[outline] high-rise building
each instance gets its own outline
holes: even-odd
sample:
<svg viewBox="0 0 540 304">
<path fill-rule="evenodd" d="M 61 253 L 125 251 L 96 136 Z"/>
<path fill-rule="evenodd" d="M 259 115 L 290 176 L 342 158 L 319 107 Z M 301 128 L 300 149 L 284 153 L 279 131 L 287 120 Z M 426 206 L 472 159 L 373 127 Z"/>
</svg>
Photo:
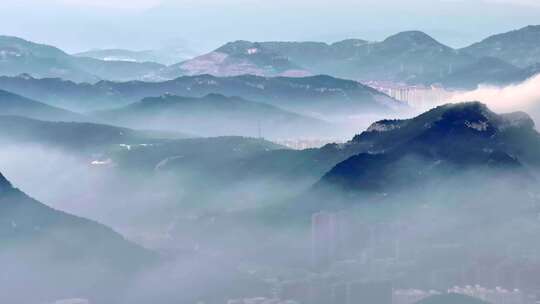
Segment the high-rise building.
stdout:
<svg viewBox="0 0 540 304">
<path fill-rule="evenodd" d="M 358 233 L 358 227 L 355 227 L 350 212 L 345 211 L 341 211 L 336 213 L 335 217 L 336 221 L 336 257 L 339 259 L 347 259 L 352 257 L 355 250 L 354 246 L 358 246 L 360 244 L 365 244 L 366 242 L 363 237 L 366 233 Z"/>
<path fill-rule="evenodd" d="M 337 239 L 337 218 L 334 213 L 324 212 L 319 212 L 312 215 L 311 235 L 312 249 L 312 262 L 315 267 L 323 266 L 327 266 L 336 259 Z"/>
</svg>

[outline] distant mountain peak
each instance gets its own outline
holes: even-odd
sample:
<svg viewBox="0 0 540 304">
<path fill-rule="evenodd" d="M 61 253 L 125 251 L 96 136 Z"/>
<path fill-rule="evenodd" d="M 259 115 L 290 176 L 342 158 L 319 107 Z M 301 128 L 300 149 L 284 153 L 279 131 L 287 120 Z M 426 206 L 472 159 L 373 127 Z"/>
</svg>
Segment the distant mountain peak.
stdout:
<svg viewBox="0 0 540 304">
<path fill-rule="evenodd" d="M 424 45 L 443 45 L 427 34 L 421 31 L 404 31 L 391 36 L 385 39 L 383 42 L 390 43 L 419 44 Z"/>
<path fill-rule="evenodd" d="M 216 50 L 216 52 L 221 52 L 232 55 L 235 54 L 239 54 L 248 55 L 256 53 L 261 50 L 261 44 L 256 42 L 252 42 L 243 40 L 238 40 L 236 41 L 227 43 Z"/>
<path fill-rule="evenodd" d="M 247 74 L 252 74 L 264 76 L 273 76 L 286 75 L 301 77 L 311 73 L 290 61 L 285 55 L 263 44 L 263 43 L 238 40 L 239 41 L 230 42 L 209 53 L 194 58 L 169 67 L 160 72 L 163 78 L 175 78 L 179 76 L 190 75 L 210 74 L 217 76 L 235 76 Z"/>
<path fill-rule="evenodd" d="M 394 186 L 407 187 L 418 182 L 423 183 L 443 174 L 459 173 L 469 169 L 474 171 L 478 169 L 499 170 L 516 173 L 529 179 L 524 164 L 539 164 L 540 160 L 537 156 L 540 148 L 540 141 L 531 119 L 527 114 L 520 112 L 508 114 L 495 114 L 486 105 L 479 102 L 465 102 L 440 106 L 411 119 L 405 120 L 385 120 L 375 123 L 366 131 L 356 136 L 350 144 L 367 147 L 365 151 L 350 158 L 337 165 L 322 178 L 323 183 L 356 191 L 387 191 Z"/>
<path fill-rule="evenodd" d="M 513 127 L 530 129 L 534 129 L 534 122 L 530 116 L 524 112 L 516 112 L 504 114 L 497 114 L 489 109 L 486 104 L 477 101 L 452 104 L 447 104 L 439 108 L 442 109 L 442 114 L 440 119 L 450 119 L 457 123 L 462 122 L 467 127 L 481 131 L 485 131 L 487 127 L 491 127 L 498 131 Z M 437 111 L 436 107 L 433 111 Z"/>
<path fill-rule="evenodd" d="M 498 114 L 491 111 L 485 104 L 475 101 L 470 102 L 466 102 L 442 105 L 437 107 L 411 119 L 401 120 L 383 120 L 375 122 L 363 133 L 354 137 L 353 142 L 358 142 L 372 137 L 382 133 L 391 132 L 401 129 L 409 136 L 415 136 L 432 129 L 436 128 L 439 135 L 450 134 L 454 134 L 455 132 L 470 131 L 483 133 L 487 136 L 512 128 L 518 128 L 528 130 L 534 130 L 534 122 L 530 116 L 523 112 L 517 112 L 505 114 Z"/>
<path fill-rule="evenodd" d="M 0 48 L 8 48 L 14 50 L 18 50 L 21 57 L 24 54 L 32 54 L 36 56 L 45 58 L 61 56 L 67 56 L 67 53 L 55 47 L 47 45 L 40 44 L 23 39 L 18 37 L 10 36 L 0 36 Z"/>
</svg>

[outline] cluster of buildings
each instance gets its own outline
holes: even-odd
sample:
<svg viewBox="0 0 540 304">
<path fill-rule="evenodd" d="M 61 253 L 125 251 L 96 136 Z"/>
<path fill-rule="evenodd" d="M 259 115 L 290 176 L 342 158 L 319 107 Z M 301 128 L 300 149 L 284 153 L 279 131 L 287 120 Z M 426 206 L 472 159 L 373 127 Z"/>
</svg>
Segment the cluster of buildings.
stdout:
<svg viewBox="0 0 540 304">
<path fill-rule="evenodd" d="M 399 101 L 404 102 L 416 108 L 430 108 L 435 105 L 447 102 L 455 93 L 446 89 L 442 86 L 438 85 L 431 85 L 427 86 L 419 85 L 409 85 L 398 83 L 379 81 L 370 81 L 363 84 L 369 86 L 390 96 Z"/>
<path fill-rule="evenodd" d="M 347 212 L 330 212 L 322 211 L 313 214 L 311 224 L 311 260 L 312 264 L 315 269 L 323 269 L 331 265 L 338 260 L 345 260 L 353 255 L 354 248 L 353 244 L 358 242 L 365 243 L 370 242 L 370 234 L 358 235 L 354 235 L 354 231 L 359 227 L 353 227 L 353 221 Z M 359 229 L 366 229 L 363 231 L 369 231 L 369 227 L 366 226 Z"/>
<path fill-rule="evenodd" d="M 399 223 L 374 223 L 360 222 L 354 219 L 349 212 L 340 211 L 336 212 L 330 212 L 322 211 L 313 214 L 311 221 L 311 258 L 312 264 L 315 269 L 325 269 L 325 267 L 341 265 L 336 261 L 346 261 L 351 259 L 364 263 L 366 259 L 386 261 L 399 259 L 401 252 L 400 240 L 399 236 L 406 229 Z"/>
<path fill-rule="evenodd" d="M 480 250 L 469 244 L 442 240 L 438 243 L 434 241 L 423 244 L 411 243 L 411 236 L 416 238 L 422 232 L 401 222 L 377 222 L 363 223 L 346 212 L 332 212 L 323 211 L 312 214 L 311 223 L 311 263 L 313 272 L 319 274 L 308 279 L 286 282 L 280 285 L 280 298 L 297 300 L 301 303 L 327 303 L 346 304 L 365 299 L 378 299 L 371 303 L 412 304 L 430 296 L 442 294 L 436 290 L 445 290 L 450 286 L 466 286 L 450 288 L 443 293 L 459 293 L 480 299 L 495 304 L 525 304 L 540 303 L 536 301 L 540 292 L 540 286 L 535 285 L 540 279 L 540 265 L 534 261 L 515 260 L 518 255 L 515 251 L 510 260 L 504 254 L 497 258 L 483 256 Z M 424 257 L 428 257 L 433 261 L 426 261 Z M 424 289 L 413 289 L 413 285 Z"/>
</svg>

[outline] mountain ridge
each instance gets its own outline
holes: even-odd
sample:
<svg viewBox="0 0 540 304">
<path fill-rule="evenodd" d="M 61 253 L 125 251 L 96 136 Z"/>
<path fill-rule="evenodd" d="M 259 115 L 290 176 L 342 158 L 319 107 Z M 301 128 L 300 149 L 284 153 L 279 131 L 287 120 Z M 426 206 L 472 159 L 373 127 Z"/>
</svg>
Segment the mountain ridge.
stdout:
<svg viewBox="0 0 540 304">
<path fill-rule="evenodd" d="M 158 97 L 147 97 L 138 102 L 133 103 L 125 107 L 109 111 L 97 112 L 96 117 L 130 127 L 136 127 L 141 123 L 148 125 L 160 125 L 167 130 L 191 133 L 197 132 L 204 136 L 223 136 L 228 135 L 257 136 L 256 132 L 260 132 L 263 127 L 265 135 L 271 138 L 288 136 L 292 136 L 300 132 L 309 132 L 313 134 L 324 132 L 330 124 L 320 120 L 284 110 L 269 104 L 256 102 L 233 96 L 229 97 L 214 92 L 200 97 L 186 97 L 169 94 L 162 95 Z"/>
<path fill-rule="evenodd" d="M 460 50 L 462 52 L 470 54 L 476 57 L 482 57 L 487 56 L 499 58 L 521 68 L 527 68 L 527 67 L 540 62 L 540 25 L 530 25 L 525 27 L 507 32 L 490 36 L 479 42 L 473 44 Z"/>
<path fill-rule="evenodd" d="M 13 76 L 25 73 L 30 74 L 36 77 L 59 77 L 79 82 L 94 82 L 100 79 L 123 80 L 137 78 L 141 78 L 163 67 L 162 65 L 155 63 L 142 63 L 115 61 L 106 61 L 89 58 L 72 56 L 56 47 L 36 43 L 12 36 L 0 36 L 0 67 L 3 71 L 2 74 L 6 76 Z"/>
<path fill-rule="evenodd" d="M 171 80 L 160 82 L 131 81 L 127 82 L 100 81 L 94 84 L 84 83 L 80 84 L 55 78 L 38 79 L 22 75 L 17 77 L 0 77 L 0 89 L 4 89 L 33 98 L 37 98 L 50 104 L 56 105 L 71 109 L 92 111 L 121 106 L 138 101 L 146 97 L 168 94 L 190 97 L 200 97 L 212 93 L 217 93 L 228 96 L 237 96 L 258 102 L 263 102 L 289 110 L 307 114 L 315 112 L 329 113 L 336 112 L 344 112 L 350 114 L 356 112 L 364 113 L 376 111 L 380 112 L 391 111 L 395 108 L 401 108 L 403 104 L 385 94 L 355 81 L 320 75 L 301 78 L 289 77 L 265 77 L 250 75 L 246 75 L 230 77 L 216 77 L 211 75 L 185 76 Z"/>
<path fill-rule="evenodd" d="M 538 166 L 540 159 L 531 151 L 540 151 L 540 136 L 534 129 L 534 122 L 527 114 L 520 112 L 505 114 L 496 114 L 479 102 L 441 105 L 410 120 L 384 120 L 375 123 L 364 132 L 354 138 L 352 142 L 363 143 L 370 146 L 369 151 L 356 155 L 337 165 L 322 178 L 318 185 L 340 185 L 349 190 L 382 191 L 394 183 L 410 184 L 416 179 L 424 180 L 430 176 L 435 176 L 441 172 L 453 172 L 457 168 L 465 169 L 478 167 L 506 169 L 512 168 L 522 170 L 525 164 Z M 531 139 L 528 144 L 523 138 Z"/>
<path fill-rule="evenodd" d="M 142 270 L 151 266 L 158 259 L 156 254 L 132 243 L 111 229 L 96 222 L 68 214 L 49 207 L 30 197 L 10 184 L 0 172 L 0 240 L 7 245 L 0 248 L 0 259 L 5 266 L 3 270 L 9 276 L 0 278 L 1 285 L 14 291 L 28 284 L 35 284 L 32 294 L 4 293 L 0 295 L 0 299 L 5 303 L 26 302 L 41 302 L 46 299 L 67 297 L 71 294 L 76 293 L 87 298 L 106 303 L 118 294 L 118 290 L 124 288 L 132 276 Z M 44 280 L 54 276 L 56 280 Z"/>
<path fill-rule="evenodd" d="M 84 121 L 90 119 L 83 115 L 59 108 L 12 93 L 4 90 L 0 90 L 0 115 L 12 115 L 25 116 L 31 118 L 47 120 L 66 121 Z"/>
</svg>

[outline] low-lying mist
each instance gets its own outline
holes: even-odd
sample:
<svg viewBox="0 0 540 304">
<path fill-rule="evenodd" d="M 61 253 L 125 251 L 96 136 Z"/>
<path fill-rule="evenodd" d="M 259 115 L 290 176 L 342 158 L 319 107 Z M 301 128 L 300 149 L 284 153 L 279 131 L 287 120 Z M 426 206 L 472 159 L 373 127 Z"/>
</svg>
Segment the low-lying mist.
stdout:
<svg viewBox="0 0 540 304">
<path fill-rule="evenodd" d="M 466 100 L 475 101 L 479 101 L 484 103 L 497 112 L 524 111 L 528 112 L 538 123 L 540 118 L 540 75 L 537 75 L 521 83 L 510 85 L 503 87 L 484 85 L 475 90 L 467 92 L 459 93 L 451 98 L 449 102 L 458 102 Z"/>
<path fill-rule="evenodd" d="M 229 300 L 260 297 L 316 304 L 336 303 L 336 286 L 385 281 L 395 289 L 445 290 L 455 285 L 476 285 L 533 290 L 540 282 L 536 272 L 540 264 L 536 236 L 540 229 L 539 215 L 538 168 L 526 163 L 520 164 L 510 155 L 501 161 L 511 163 L 511 169 L 495 170 L 489 167 L 501 159 L 488 158 L 486 166 L 452 166 L 452 170 L 437 170 L 447 154 L 428 153 L 429 159 L 399 159 L 388 166 L 360 167 L 360 173 L 368 172 L 353 189 L 329 188 L 322 192 L 317 188 L 327 171 L 350 156 L 347 151 L 354 144 L 330 145 L 320 150 L 291 151 L 259 139 L 224 137 L 109 146 L 100 153 L 79 153 L 54 146 L 16 143 L 4 145 L 0 151 L 0 171 L 17 187 L 49 206 L 108 225 L 137 243 L 159 254 L 159 262 L 135 274 L 120 284 L 92 289 L 76 288 L 67 293 L 54 291 L 61 287 L 43 284 L 43 302 L 54 302 L 53 296 L 89 299 L 91 303 L 225 303 Z M 488 128 L 474 120 L 484 113 L 480 105 L 463 105 L 465 116 L 472 121 L 456 130 L 489 141 L 483 132 Z M 77 271 L 85 268 L 87 261 L 79 261 L 67 266 L 61 260 L 39 262 L 65 271 L 65 280 L 76 277 Z M 351 301 L 373 300 L 360 292 L 351 296 Z M 12 289 L 22 296 L 25 285 L 21 283 Z M 88 278 L 89 282 L 99 282 L 100 271 Z M 9 256 L 24 265 L 24 256 L 18 259 L 16 251 Z M 19 268 L 27 274 L 34 269 Z M 492 153 L 487 149 L 480 149 L 479 153 Z M 463 157 L 473 163 L 477 158 Z"/>
<path fill-rule="evenodd" d="M 152 146 L 131 147 L 118 153 L 116 159 L 113 154 L 91 155 L 76 154 L 51 146 L 27 144 L 11 144 L 3 147 L 0 153 L 0 165 L 2 172 L 15 185 L 33 197 L 54 208 L 80 216 L 96 220 L 149 245 L 157 245 L 168 237 L 169 230 L 176 226 L 184 225 L 203 215 L 223 214 L 246 209 L 252 209 L 279 202 L 309 187 L 313 180 L 282 181 L 273 177 L 255 176 L 249 179 L 236 180 L 226 179 L 234 174 L 227 172 L 212 172 L 213 168 L 225 165 L 226 160 L 221 160 L 222 156 L 210 154 L 203 157 L 204 152 L 200 149 L 199 156 L 185 154 L 187 163 L 173 164 L 181 158 L 177 153 L 188 153 L 181 150 L 160 156 L 152 156 Z M 138 160 L 137 149 L 148 150 L 139 154 L 147 157 Z M 203 165 L 211 159 L 215 159 L 215 167 Z"/>
<path fill-rule="evenodd" d="M 389 186 L 381 195 L 353 195 L 340 192 L 328 193 L 324 196 L 301 196 L 304 200 L 292 199 L 286 204 L 293 204 L 334 207 L 314 207 L 312 212 L 279 214 L 275 209 L 290 210 L 290 205 L 276 205 L 259 213 L 241 211 L 202 216 L 172 230 L 169 240 L 169 260 L 160 267 L 137 277 L 134 288 L 127 288 L 125 303 L 167 303 L 186 302 L 225 303 L 228 299 L 260 297 L 295 300 L 301 303 L 327 303 L 335 301 L 332 295 L 332 286 L 354 282 L 389 282 L 394 289 L 446 290 L 449 286 L 461 286 L 478 284 L 491 288 L 498 286 L 533 290 L 540 279 L 532 272 L 520 265 L 535 269 L 539 265 L 537 254 L 540 250 L 534 237 L 540 229 L 538 218 L 539 203 L 536 183 L 510 172 L 476 169 L 455 174 L 432 176 L 433 181 L 405 188 Z M 317 216 L 333 218 L 336 231 L 318 232 Z M 188 231 L 194 242 L 190 250 L 172 251 L 173 246 L 186 242 L 185 235 Z M 369 301 L 368 296 L 353 295 L 355 301 Z M 290 286 L 305 286 L 310 292 L 303 293 Z M 482 270 L 494 264 L 493 274 Z M 505 276 L 503 271 L 510 271 L 511 275 Z M 275 215 L 282 216 L 287 220 L 281 220 Z"/>
</svg>

